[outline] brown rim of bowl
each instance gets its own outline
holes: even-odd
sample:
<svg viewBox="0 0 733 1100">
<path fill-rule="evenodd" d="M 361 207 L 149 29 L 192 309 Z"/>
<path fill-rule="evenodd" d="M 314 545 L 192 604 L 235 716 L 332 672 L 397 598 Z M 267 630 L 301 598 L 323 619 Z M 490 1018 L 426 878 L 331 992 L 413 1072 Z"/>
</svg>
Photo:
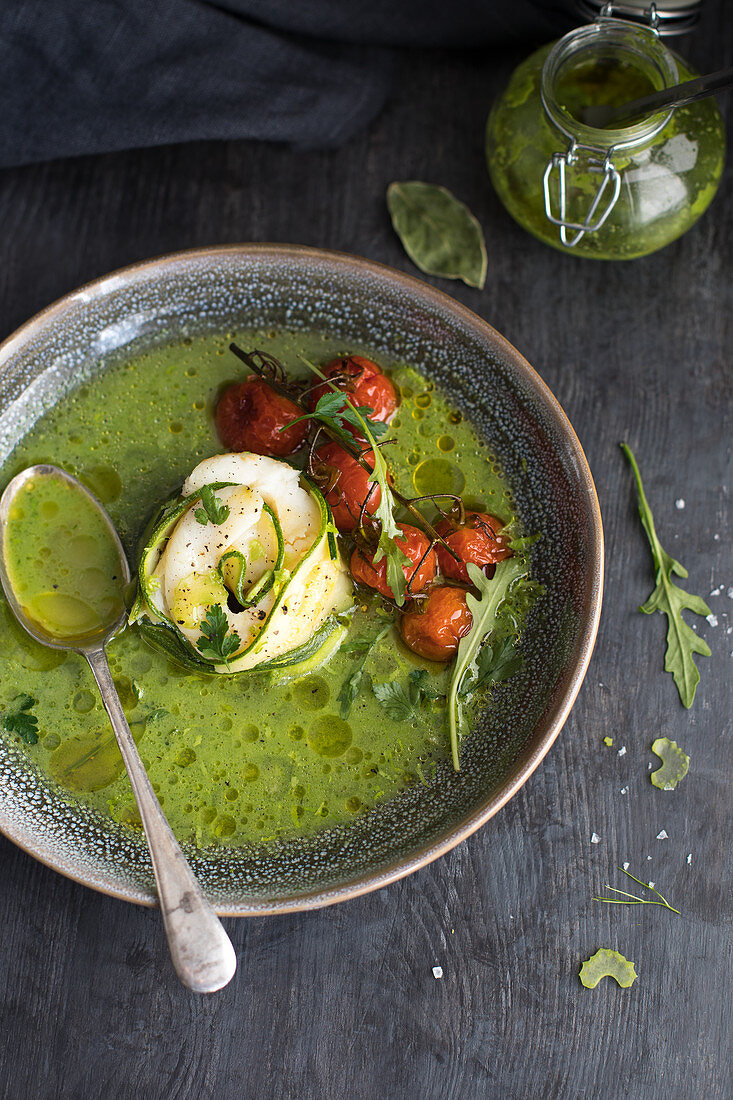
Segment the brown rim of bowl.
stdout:
<svg viewBox="0 0 733 1100">
<path fill-rule="evenodd" d="M 445 309 L 493 341 L 547 407 L 572 455 L 587 502 L 590 525 L 589 546 L 592 565 L 590 611 L 579 640 L 576 663 L 564 696 L 556 702 L 544 722 L 544 731 L 520 754 L 501 789 L 488 798 L 459 828 L 450 829 L 421 849 L 359 879 L 294 897 L 264 901 L 253 899 L 234 908 L 227 906 L 216 907 L 220 916 L 263 916 L 310 910 L 354 898 L 390 884 L 427 865 L 473 834 L 509 801 L 539 765 L 558 736 L 575 701 L 588 668 L 597 635 L 601 609 L 604 573 L 604 541 L 600 508 L 592 476 L 582 446 L 561 405 L 535 370 L 513 345 L 482 318 L 444 292 L 419 279 L 382 264 L 343 252 L 293 245 L 258 243 L 195 248 L 166 254 L 117 269 L 78 287 L 34 315 L 0 344 L 0 371 L 10 357 L 40 329 L 79 301 L 104 293 L 108 282 L 134 281 L 136 275 L 174 267 L 182 261 L 240 255 L 254 258 L 260 256 L 278 260 L 316 259 L 349 269 L 362 269 Z M 32 849 L 1 819 L 0 830 L 16 845 L 42 863 L 74 881 L 112 897 L 151 907 L 158 905 L 156 896 L 136 888 L 111 888 L 62 868 L 49 856 Z"/>
</svg>

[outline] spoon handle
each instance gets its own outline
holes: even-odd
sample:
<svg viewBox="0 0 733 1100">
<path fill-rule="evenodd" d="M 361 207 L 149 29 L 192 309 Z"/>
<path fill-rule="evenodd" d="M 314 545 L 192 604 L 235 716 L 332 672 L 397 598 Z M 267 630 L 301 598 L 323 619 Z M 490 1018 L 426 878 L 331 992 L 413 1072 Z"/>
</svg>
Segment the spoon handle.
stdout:
<svg viewBox="0 0 733 1100">
<path fill-rule="evenodd" d="M 707 74 L 634 100 L 619 107 L 603 105 L 583 107 L 581 121 L 588 125 L 599 128 L 622 125 L 641 116 L 649 115 L 658 111 L 684 106 L 723 90 L 733 87 L 733 66 L 710 74 Z"/>
<path fill-rule="evenodd" d="M 213 992 L 225 986 L 233 977 L 236 967 L 236 957 L 231 941 L 193 874 L 173 834 L 148 777 L 129 727 L 111 675 L 104 647 L 84 651 L 99 688 L 123 758 L 139 810 L 151 857 L 163 919 L 172 960 L 177 973 L 184 985 L 197 992 Z"/>
</svg>

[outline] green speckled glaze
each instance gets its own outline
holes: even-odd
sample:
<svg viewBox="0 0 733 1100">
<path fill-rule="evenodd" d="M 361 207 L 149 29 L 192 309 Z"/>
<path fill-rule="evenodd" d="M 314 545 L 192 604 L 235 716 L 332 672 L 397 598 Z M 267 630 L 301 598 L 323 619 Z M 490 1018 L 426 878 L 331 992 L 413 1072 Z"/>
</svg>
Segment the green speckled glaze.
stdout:
<svg viewBox="0 0 733 1100">
<path fill-rule="evenodd" d="M 372 695 L 369 678 L 404 682 L 417 661 L 401 644 L 394 629 L 375 648 L 368 661 L 363 686 L 346 722 L 339 716 L 338 691 L 360 658 L 340 651 L 314 674 L 293 683 L 260 673 L 208 677 L 187 673 L 147 646 L 133 626 L 109 645 L 109 659 L 150 777 L 176 835 L 199 846 L 255 844 L 275 838 L 309 834 L 352 818 L 428 777 L 449 750 L 442 705 L 423 705 L 414 720 L 395 723 Z M 213 411 L 221 386 L 243 374 L 228 348 L 228 336 L 186 340 L 119 365 L 78 388 L 46 414 L 16 447 L 0 476 L 3 480 L 46 457 L 87 482 L 105 504 L 133 560 L 141 532 L 161 501 L 168 498 L 200 460 L 222 450 L 213 425 Z M 34 696 L 41 737 L 36 746 L 24 747 L 35 764 L 75 798 L 131 827 L 139 823 L 131 789 L 85 661 L 73 656 L 41 677 L 16 644 L 16 633 L 7 628 L 8 607 L 2 606 L 6 629 L 0 632 L 0 710 L 21 690 Z M 399 486 L 408 494 L 446 491 L 463 493 L 471 503 L 507 521 L 513 517 L 509 494 L 497 463 L 470 423 L 457 414 L 435 386 L 410 367 L 384 362 L 401 391 L 401 402 L 390 432 L 389 460 Z M 348 352 L 370 354 L 369 349 L 305 334 L 238 332 L 237 341 L 246 348 L 264 347 L 286 364 L 291 374 L 307 374 L 298 355 L 319 363 Z M 349 638 L 374 638 L 384 624 L 372 599 L 362 600 L 349 630 Z M 444 666 L 432 665 L 435 689 L 444 694 L 448 682 Z"/>
</svg>

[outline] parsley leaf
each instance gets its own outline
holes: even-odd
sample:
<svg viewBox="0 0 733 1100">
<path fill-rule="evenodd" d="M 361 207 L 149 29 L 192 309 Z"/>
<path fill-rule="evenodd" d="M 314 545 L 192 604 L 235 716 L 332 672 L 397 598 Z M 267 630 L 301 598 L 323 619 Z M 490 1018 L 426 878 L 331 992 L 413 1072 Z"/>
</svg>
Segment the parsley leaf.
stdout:
<svg viewBox="0 0 733 1100">
<path fill-rule="evenodd" d="M 392 628 L 391 620 L 372 640 L 360 639 L 345 643 L 341 647 L 341 651 L 355 653 L 364 657 L 352 674 L 343 683 L 337 697 L 340 707 L 340 713 L 343 720 L 348 718 L 354 701 L 359 693 L 366 664 L 372 650 L 377 644 Z"/>
<path fill-rule="evenodd" d="M 209 522 L 216 525 L 222 524 L 228 517 L 230 513 L 229 506 L 220 502 L 211 486 L 207 485 L 200 490 L 200 496 L 203 507 L 194 510 L 194 516 L 200 524 L 205 525 Z"/>
<path fill-rule="evenodd" d="M 387 713 L 394 721 L 401 722 L 407 720 L 415 714 L 415 708 L 406 691 L 400 684 L 392 682 L 373 683 L 372 688 L 375 696 Z"/>
<path fill-rule="evenodd" d="M 632 451 L 626 444 L 621 444 L 622 450 L 631 464 L 637 488 L 639 514 L 650 545 L 655 569 L 656 586 L 650 597 L 638 610 L 648 615 L 658 610 L 668 618 L 667 645 L 664 668 L 673 675 L 683 707 L 691 708 L 700 676 L 692 654 L 711 656 L 711 650 L 705 641 L 697 635 L 682 617 L 682 611 L 686 609 L 705 618 L 712 613 L 703 599 L 678 587 L 672 579 L 673 573 L 682 578 L 689 576 L 687 570 L 663 549 L 657 536 L 651 510 L 646 499 L 639 469 Z"/>
<path fill-rule="evenodd" d="M 374 438 L 378 438 L 388 431 L 388 423 L 373 419 L 374 409 L 368 406 L 354 406 L 350 401 L 347 394 L 340 390 L 334 389 L 320 397 L 313 412 L 297 418 L 284 427 L 279 431 L 305 420 L 316 420 L 338 433 L 348 432 L 347 424 L 363 431 L 363 421 L 368 421 L 371 433 Z"/>
<path fill-rule="evenodd" d="M 241 647 L 241 639 L 236 632 L 228 633 L 228 620 L 222 608 L 218 605 L 214 605 L 208 608 L 205 619 L 201 624 L 201 636 L 195 644 L 204 658 L 219 663 L 223 663 L 229 668 L 228 659 Z"/>
<path fill-rule="evenodd" d="M 416 716 L 417 708 L 424 702 L 441 698 L 440 694 L 428 686 L 430 675 L 425 669 L 415 669 L 410 672 L 406 689 L 394 681 L 382 683 L 372 683 L 372 689 L 375 696 L 393 720 L 400 722 Z"/>
<path fill-rule="evenodd" d="M 472 562 L 467 567 L 471 582 L 480 592 L 479 598 L 469 592 L 466 599 L 473 618 L 471 630 L 460 640 L 448 694 L 448 713 L 454 770 L 460 770 L 458 742 L 459 710 L 459 696 L 466 675 L 475 678 L 477 661 L 481 647 L 488 635 L 496 628 L 499 608 L 506 598 L 512 585 L 527 574 L 527 565 L 514 557 L 498 563 L 493 581 L 488 580 L 483 572 Z"/>
<path fill-rule="evenodd" d="M 376 483 L 381 491 L 380 502 L 374 514 L 380 523 L 381 530 L 378 546 L 373 558 L 374 565 L 386 557 L 387 581 L 398 606 L 404 605 L 406 584 L 404 566 L 411 568 L 413 564 L 396 543 L 396 538 L 403 538 L 403 532 L 394 519 L 395 501 L 389 483 L 389 472 L 380 448 L 376 446 L 376 438 L 387 430 L 387 425 L 364 417 L 365 407 L 354 407 L 346 394 L 336 389 L 316 366 L 303 359 L 307 367 L 330 386 L 331 394 L 326 394 L 318 401 L 317 409 L 328 397 L 339 397 L 343 404 L 348 407 L 349 423 L 356 425 L 372 447 L 374 467 L 368 479 L 369 483 Z M 345 430 L 336 426 L 336 432 Z"/>
<path fill-rule="evenodd" d="M 474 676 L 466 675 L 460 694 L 464 695 L 506 680 L 518 670 L 522 663 L 522 657 L 517 651 L 513 638 L 508 637 L 492 646 L 486 641 L 482 646 L 479 652 Z"/>
<path fill-rule="evenodd" d="M 6 714 L 3 721 L 3 728 L 8 732 L 16 732 L 23 742 L 31 746 L 38 742 L 38 719 L 33 715 L 28 713 L 37 701 L 28 694 L 21 694 L 14 701 L 15 713 Z"/>
<path fill-rule="evenodd" d="M 594 988 L 603 977 L 613 977 L 620 986 L 626 988 L 630 987 L 636 979 L 637 975 L 633 964 L 617 951 L 602 948 L 582 964 L 579 974 L 581 983 L 587 988 Z"/>
</svg>

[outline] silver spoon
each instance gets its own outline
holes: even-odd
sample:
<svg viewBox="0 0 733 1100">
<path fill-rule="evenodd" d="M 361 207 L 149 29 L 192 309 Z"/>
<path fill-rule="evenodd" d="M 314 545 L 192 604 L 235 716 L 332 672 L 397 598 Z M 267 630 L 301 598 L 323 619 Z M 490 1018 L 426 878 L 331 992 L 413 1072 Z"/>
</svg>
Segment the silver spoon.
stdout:
<svg viewBox="0 0 733 1100">
<path fill-rule="evenodd" d="M 236 957 L 231 941 L 193 874 L 166 819 L 146 772 L 128 724 L 108 666 L 105 646 L 126 622 L 126 611 L 105 631 L 91 637 L 64 641 L 48 634 L 27 618 L 16 597 L 6 566 L 5 533 L 11 505 L 16 494 L 29 480 L 49 476 L 62 479 L 82 490 L 98 509 L 106 524 L 118 552 L 121 575 L 126 586 L 130 581 L 129 566 L 119 537 L 109 517 L 99 501 L 82 483 L 61 469 L 46 464 L 29 467 L 11 481 L 0 498 L 0 581 L 11 608 L 24 629 L 38 642 L 55 649 L 76 651 L 86 658 L 95 677 L 129 777 L 148 843 L 170 954 L 177 973 L 184 985 L 198 993 L 214 992 L 225 987 L 236 971 Z"/>
<path fill-rule="evenodd" d="M 638 118 L 677 108 L 710 96 L 716 92 L 733 87 L 733 68 L 728 68 L 693 79 L 631 101 L 621 106 L 600 105 L 583 107 L 578 112 L 579 121 L 586 125 L 596 128 L 617 128 Z"/>
</svg>

